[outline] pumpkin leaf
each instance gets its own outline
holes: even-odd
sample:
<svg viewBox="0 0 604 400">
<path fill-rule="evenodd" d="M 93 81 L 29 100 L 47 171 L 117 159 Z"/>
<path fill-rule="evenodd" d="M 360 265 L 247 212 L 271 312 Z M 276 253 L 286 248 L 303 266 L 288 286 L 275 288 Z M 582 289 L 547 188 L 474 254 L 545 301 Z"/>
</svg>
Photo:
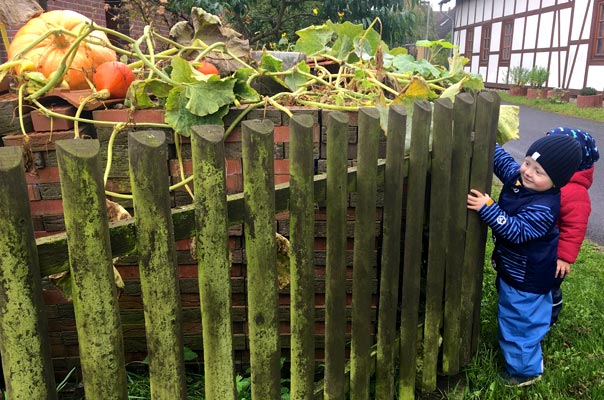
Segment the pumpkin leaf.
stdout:
<svg viewBox="0 0 604 400">
<path fill-rule="evenodd" d="M 298 37 L 293 50 L 304 53 L 308 56 L 314 56 L 322 53 L 326 53 L 326 50 L 331 48 L 327 45 L 331 43 L 334 35 L 334 31 L 325 25 L 320 26 L 312 26 L 296 31 Z"/>
<path fill-rule="evenodd" d="M 137 80 L 133 81 L 128 90 L 126 97 L 127 104 L 138 109 L 153 108 L 158 106 L 157 102 L 152 99 L 152 95 L 158 98 L 166 98 L 173 86 L 159 79 L 150 79 L 148 80 Z"/>
<path fill-rule="evenodd" d="M 234 87 L 236 79 L 232 77 L 221 79 L 214 75 L 210 75 L 207 81 L 200 81 L 186 86 L 185 95 L 188 100 L 186 104 L 186 109 L 196 116 L 202 117 L 213 114 L 218 111 L 221 107 L 232 104 L 235 100 Z"/>
<path fill-rule="evenodd" d="M 290 90 L 295 91 L 301 87 L 305 86 L 308 81 L 308 77 L 303 74 L 304 73 L 310 74 L 310 67 L 305 61 L 301 61 L 293 70 L 293 74 L 285 76 L 285 82 L 290 89 Z"/>
<path fill-rule="evenodd" d="M 197 115 L 191 112 L 187 107 L 190 99 L 186 94 L 187 87 L 177 86 L 171 90 L 166 102 L 165 109 L 165 122 L 178 134 L 186 137 L 190 136 L 191 127 L 199 125 L 218 124 L 223 124 L 222 118 L 228 113 L 229 109 L 228 104 L 218 108 L 213 113 L 202 116 Z"/>
<path fill-rule="evenodd" d="M 255 101 L 259 101 L 260 97 L 258 93 L 248 82 L 248 78 L 253 75 L 256 71 L 251 68 L 241 68 L 235 72 L 234 77 L 236 80 L 233 91 L 235 95 L 238 99 L 243 99 Z"/>
<path fill-rule="evenodd" d="M 191 65 L 188 61 L 178 55 L 172 58 L 171 64 L 172 68 L 171 75 L 171 79 L 177 82 L 182 83 L 189 83 L 197 81 L 193 76 L 193 69 Z"/>
</svg>

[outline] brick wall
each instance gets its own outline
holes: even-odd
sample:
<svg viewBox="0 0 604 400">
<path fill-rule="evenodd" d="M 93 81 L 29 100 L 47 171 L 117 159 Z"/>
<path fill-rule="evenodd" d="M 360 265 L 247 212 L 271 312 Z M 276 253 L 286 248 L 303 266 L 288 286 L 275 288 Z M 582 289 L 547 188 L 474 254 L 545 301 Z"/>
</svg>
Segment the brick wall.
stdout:
<svg viewBox="0 0 604 400">
<path fill-rule="evenodd" d="M 57 10 L 70 10 L 78 12 L 91 19 L 97 24 L 104 27 L 108 26 L 107 18 L 105 10 L 105 0 L 47 0 L 47 7 L 46 11 Z M 142 35 L 143 29 L 146 24 L 138 17 L 135 16 L 130 19 L 130 26 L 127 33 L 129 36 L 135 39 Z M 162 34 L 167 36 L 169 32 L 169 26 L 165 23 L 163 17 L 154 22 L 154 29 Z M 2 41 L 0 41 L 0 63 L 6 62 L 7 58 L 7 53 Z M 9 26 L 7 29 L 10 41 L 20 27 L 16 26 Z"/>
<path fill-rule="evenodd" d="M 37 238 L 59 232 L 65 229 L 57 164 L 53 144 L 48 133 L 32 133 L 32 152 L 36 171 L 27 175 L 33 221 Z M 125 290 L 119 299 L 127 361 L 142 360 L 146 355 L 146 345 L 142 297 L 136 255 L 119 258 L 116 265 L 125 283 Z M 49 282 L 45 282 L 44 291 L 55 370 L 60 376 L 79 363 L 73 306 L 63 298 L 62 293 Z M 230 245 L 232 256 L 231 280 L 232 288 L 235 363 L 242 368 L 249 364 L 249 349 L 246 337 L 248 330 L 247 320 L 246 267 L 243 225 L 230 227 Z M 190 251 L 190 239 L 179 240 L 176 247 L 179 270 L 182 307 L 184 315 L 184 345 L 202 355 L 200 315 L 196 261 Z M 323 204 L 318 204 L 315 214 L 315 253 L 316 359 L 323 360 L 326 253 L 326 211 Z M 275 124 L 274 152 L 275 180 L 276 184 L 289 180 L 289 117 L 277 110 L 253 110 L 247 118 L 270 118 Z M 243 183 L 241 156 L 241 128 L 237 127 L 225 143 L 228 193 L 241 192 Z M 109 177 L 107 189 L 122 192 L 130 192 L 127 155 L 127 134 L 120 134 L 114 145 L 114 162 Z M 314 155 L 317 172 L 325 172 L 326 131 L 322 124 L 322 113 L 317 110 L 298 108 L 294 112 L 310 113 L 314 119 Z M 348 237 L 347 264 L 347 316 L 351 313 L 353 240 L 356 198 L 353 192 L 349 197 L 347 232 Z M 279 292 L 281 343 L 283 355 L 289 355 L 289 286 Z M 377 260 L 382 213 L 383 194 L 378 194 L 378 206 L 375 217 L 376 246 L 373 278 L 371 282 L 374 310 L 377 303 Z M 173 184 L 180 180 L 179 168 L 175 158 L 175 149 L 171 132 L 167 131 L 170 160 L 166 160 L 166 177 Z M 349 154 L 349 166 L 355 163 L 358 131 L 356 115 L 350 113 Z M 106 156 L 106 146 L 111 129 L 88 126 L 86 133 L 101 140 L 103 166 Z M 182 187 L 172 193 L 172 206 L 191 204 L 192 198 Z M 188 139 L 184 138 L 182 145 L 185 173 L 191 174 L 191 151 Z M 288 212 L 276 215 L 278 232 L 287 237 L 289 233 Z M 22 134 L 4 136 L 4 145 L 20 145 Z M 53 132 L 53 140 L 74 135 L 71 131 Z M 380 157 L 385 158 L 385 136 L 380 144 Z M 132 202 L 113 198 L 131 211 Z M 232 120 L 240 110 L 233 110 L 226 120 Z M 346 332 L 350 340 L 350 321 Z"/>
</svg>

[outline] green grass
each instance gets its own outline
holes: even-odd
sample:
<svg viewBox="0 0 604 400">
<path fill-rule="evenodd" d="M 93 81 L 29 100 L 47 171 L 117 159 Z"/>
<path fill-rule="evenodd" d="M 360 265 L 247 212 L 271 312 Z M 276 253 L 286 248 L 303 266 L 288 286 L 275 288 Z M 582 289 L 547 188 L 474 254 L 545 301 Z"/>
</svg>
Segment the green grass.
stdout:
<svg viewBox="0 0 604 400">
<path fill-rule="evenodd" d="M 583 245 L 577 261 L 571 268 L 571 273 L 565 280 L 562 286 L 564 297 L 564 307 L 558 322 L 550 331 L 543 342 L 544 365 L 545 369 L 542 380 L 527 388 L 507 388 L 497 376 L 503 367 L 503 360 L 498 348 L 496 315 L 497 297 L 495 286 L 496 273 L 490 265 L 490 255 L 494 245 L 490 239 L 486 250 L 481 318 L 481 342 L 478 353 L 471 364 L 465 369 L 467 384 L 461 393 L 451 393 L 443 398 L 462 400 L 477 399 L 506 400 L 515 399 L 544 399 L 551 400 L 586 399 L 604 399 L 604 317 L 604 296 L 602 290 L 604 286 L 604 248 L 586 241 Z"/>
<path fill-rule="evenodd" d="M 503 101 L 510 103 L 523 105 L 550 112 L 598 121 L 604 121 L 604 108 L 579 108 L 573 103 L 553 103 L 546 99 L 528 99 L 522 96 L 510 96 L 507 91 L 497 91 Z"/>
</svg>

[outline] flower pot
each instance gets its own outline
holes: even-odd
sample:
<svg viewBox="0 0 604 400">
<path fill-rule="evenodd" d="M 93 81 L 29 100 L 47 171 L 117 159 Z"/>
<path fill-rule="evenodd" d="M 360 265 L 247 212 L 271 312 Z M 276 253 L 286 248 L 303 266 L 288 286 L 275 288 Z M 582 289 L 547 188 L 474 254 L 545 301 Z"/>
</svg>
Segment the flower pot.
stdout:
<svg viewBox="0 0 604 400">
<path fill-rule="evenodd" d="M 527 90 L 526 97 L 529 99 L 533 99 L 546 98 L 547 96 L 547 89 L 539 88 L 528 88 Z"/>
<path fill-rule="evenodd" d="M 509 94 L 512 96 L 526 96 L 528 88 L 523 86 L 511 86 L 509 90 Z"/>
<path fill-rule="evenodd" d="M 550 99 L 557 99 L 563 102 L 569 102 L 570 100 L 570 91 L 566 90 L 556 90 L 552 89 L 547 91 L 547 98 Z"/>
<path fill-rule="evenodd" d="M 602 107 L 602 94 L 597 94 L 595 95 L 584 96 L 582 95 L 578 95 L 576 99 L 576 103 L 577 107 L 583 108 L 584 107 L 598 107 L 596 108 Z"/>
<path fill-rule="evenodd" d="M 74 126 L 74 121 L 68 119 L 57 117 L 51 117 L 47 116 L 38 110 L 33 110 L 30 114 L 34 130 L 38 132 L 63 131 L 72 129 Z M 75 107 L 68 105 L 64 106 L 54 106 L 48 107 L 49 110 L 59 114 L 70 116 L 74 116 L 76 111 Z"/>
</svg>

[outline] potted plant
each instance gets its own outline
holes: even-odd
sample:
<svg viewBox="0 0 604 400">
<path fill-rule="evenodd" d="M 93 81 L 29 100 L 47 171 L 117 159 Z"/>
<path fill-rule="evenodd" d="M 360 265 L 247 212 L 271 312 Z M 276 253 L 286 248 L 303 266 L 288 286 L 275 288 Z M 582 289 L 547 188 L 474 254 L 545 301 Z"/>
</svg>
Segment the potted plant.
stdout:
<svg viewBox="0 0 604 400">
<path fill-rule="evenodd" d="M 549 78 L 549 71 L 543 67 L 535 66 L 529 71 L 528 76 L 529 83 L 531 87 L 527 91 L 527 98 L 531 99 L 542 98 L 547 98 L 547 90 L 542 88 Z"/>
<path fill-rule="evenodd" d="M 576 99 L 576 103 L 577 107 L 602 107 L 602 94 L 598 94 L 597 90 L 592 87 L 583 87 L 580 92 Z"/>
<path fill-rule="evenodd" d="M 529 70 L 521 66 L 516 66 L 509 69 L 509 73 L 508 77 L 511 81 L 511 86 L 508 93 L 512 96 L 525 96 L 527 93 L 527 89 L 526 85 L 528 81 L 529 77 Z"/>
<path fill-rule="evenodd" d="M 561 104 L 559 103 L 569 102 L 570 98 L 570 92 L 571 91 L 560 88 L 554 88 L 552 89 L 547 91 L 547 97 L 550 101 L 552 103 Z"/>
</svg>

